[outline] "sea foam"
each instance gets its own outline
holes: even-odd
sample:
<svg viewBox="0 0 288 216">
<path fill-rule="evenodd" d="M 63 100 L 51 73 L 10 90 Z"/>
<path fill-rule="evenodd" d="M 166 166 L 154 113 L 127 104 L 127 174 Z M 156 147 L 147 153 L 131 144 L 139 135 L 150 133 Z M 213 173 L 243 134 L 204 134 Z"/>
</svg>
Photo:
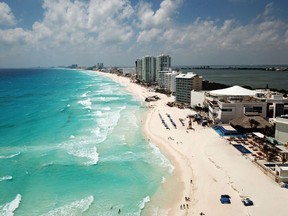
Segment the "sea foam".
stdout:
<svg viewBox="0 0 288 216">
<path fill-rule="evenodd" d="M 41 216 L 76 216 L 81 215 L 86 211 L 88 210 L 90 206 L 93 202 L 94 201 L 94 197 L 92 196 L 90 196 L 85 198 L 71 203 L 58 208 L 54 209 L 45 214 Z"/>
<path fill-rule="evenodd" d="M 4 177 L 0 177 L 0 183 L 2 181 L 11 180 L 14 178 L 11 176 L 2 176 Z"/>
<path fill-rule="evenodd" d="M 19 155 L 20 153 L 19 151 L 18 153 L 9 155 L 8 156 L 4 156 L 3 155 L 1 156 L 0 154 L 0 159 L 6 159 L 15 157 Z"/>
<path fill-rule="evenodd" d="M 85 165 L 93 165 L 97 164 L 97 163 L 99 159 L 99 155 L 95 146 L 93 147 L 84 147 L 76 148 L 69 150 L 68 151 L 69 154 L 74 156 L 87 159 L 87 162 L 85 162 Z"/>
<path fill-rule="evenodd" d="M 85 109 L 90 109 L 91 111 L 92 107 L 92 103 L 90 98 L 89 98 L 85 100 L 81 100 L 77 102 L 82 105 L 83 105 Z"/>
<path fill-rule="evenodd" d="M 12 216 L 14 215 L 14 211 L 19 207 L 21 200 L 22 196 L 19 194 L 18 193 L 14 200 L 10 202 L 0 206 L 0 215 L 7 216 Z"/>
<path fill-rule="evenodd" d="M 146 203 L 150 202 L 150 198 L 151 197 L 147 196 L 140 202 L 139 207 L 142 211 L 145 207 Z"/>
<path fill-rule="evenodd" d="M 155 156 L 160 160 L 160 165 L 163 167 L 168 168 L 170 174 L 171 173 L 173 172 L 175 168 L 166 157 L 162 154 L 157 146 L 149 142 L 149 146 L 154 150 L 152 151 Z"/>
<path fill-rule="evenodd" d="M 88 91 L 84 93 L 79 97 L 87 97 L 87 93 L 88 94 L 92 91 Z"/>
</svg>

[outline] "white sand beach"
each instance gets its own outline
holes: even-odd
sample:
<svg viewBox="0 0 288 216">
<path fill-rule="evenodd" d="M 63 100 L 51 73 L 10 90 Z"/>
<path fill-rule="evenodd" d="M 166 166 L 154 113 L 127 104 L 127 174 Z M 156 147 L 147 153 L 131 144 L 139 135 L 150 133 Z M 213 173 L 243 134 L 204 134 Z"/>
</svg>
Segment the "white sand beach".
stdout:
<svg viewBox="0 0 288 216">
<path fill-rule="evenodd" d="M 169 101 L 174 101 L 173 97 L 168 97 L 164 95 L 149 91 L 145 88 L 133 83 L 127 78 L 108 73 L 96 72 L 126 86 L 128 90 L 136 96 L 144 100 L 145 97 L 157 94 L 161 99 L 154 102 L 146 103 L 150 107 L 145 119 L 144 132 L 150 142 L 156 145 L 161 151 L 171 162 L 175 168 L 173 173 L 179 182 L 178 192 L 171 197 L 171 202 L 167 203 L 166 207 L 169 211 L 168 215 L 176 216 L 187 215 L 200 215 L 201 211 L 206 215 L 237 216 L 249 215 L 253 216 L 288 215 L 288 190 L 280 187 L 273 179 L 267 176 L 248 158 L 244 156 L 225 139 L 218 135 L 212 128 L 204 127 L 193 122 L 193 126 L 194 130 L 187 131 L 188 120 L 185 116 L 196 113 L 188 109 L 183 110 L 165 105 Z M 221 204 L 219 201 L 221 194 L 228 194 L 231 198 L 231 204 Z M 254 202 L 254 206 L 245 207 L 240 200 L 244 197 L 249 197 Z M 170 131 L 164 127 L 159 116 L 160 113 L 170 129 Z M 177 125 L 177 129 L 174 128 L 166 114 L 167 112 Z M 185 119 L 185 126 L 181 125 L 179 118 Z M 180 208 L 181 204 L 185 204 L 185 209 Z M 186 201 L 184 197 L 189 197 L 191 201 Z M 152 196 L 151 203 L 154 201 Z M 169 184 L 168 181 L 163 184 Z"/>
</svg>

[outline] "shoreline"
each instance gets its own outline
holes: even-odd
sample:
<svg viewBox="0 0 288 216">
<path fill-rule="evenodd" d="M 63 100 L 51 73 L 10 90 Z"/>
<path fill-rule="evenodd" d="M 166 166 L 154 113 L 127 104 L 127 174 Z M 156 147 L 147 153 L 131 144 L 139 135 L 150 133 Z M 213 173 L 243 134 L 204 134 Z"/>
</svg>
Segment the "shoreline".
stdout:
<svg viewBox="0 0 288 216">
<path fill-rule="evenodd" d="M 108 77 L 124 86 L 132 94 L 136 97 L 143 100 L 146 96 L 158 95 L 161 100 L 149 102 L 149 108 L 144 117 L 143 131 L 146 138 L 150 139 L 152 144 L 156 145 L 164 156 L 165 155 L 175 168 L 172 174 L 176 183 L 177 191 L 171 191 L 173 194 L 169 196 L 163 205 L 167 210 L 168 214 L 163 215 L 181 216 L 188 215 L 199 215 L 202 211 L 206 215 L 236 216 L 249 215 L 261 216 L 270 215 L 285 215 L 288 210 L 285 200 L 288 200 L 288 190 L 282 188 L 269 177 L 262 172 L 249 158 L 244 156 L 231 145 L 227 140 L 220 136 L 211 128 L 205 128 L 200 125 L 192 123 L 194 130 L 187 130 L 188 119 L 185 117 L 189 114 L 193 114 L 194 111 L 187 109 L 183 110 L 173 107 L 167 107 L 166 102 L 175 100 L 160 93 L 151 92 L 137 84 L 131 83 L 127 77 L 123 77 L 107 73 L 93 71 L 99 74 Z M 159 202 L 157 193 L 146 206 L 143 211 L 143 215 L 152 215 L 149 211 L 149 207 Z M 231 204 L 227 205 L 223 205 L 219 201 L 221 194 L 229 194 L 231 198 Z M 250 197 L 254 202 L 254 206 L 245 207 L 240 200 L 244 197 Z M 166 115 L 167 112 L 177 125 L 177 129 L 174 128 Z M 159 115 L 160 114 L 170 128 L 168 131 L 162 124 Z M 169 190 L 169 186 L 172 182 L 167 181 L 161 186 L 165 190 Z M 185 127 L 180 124 L 179 117 L 185 119 Z M 186 201 L 184 197 L 189 197 L 191 201 Z M 186 209 L 179 208 L 184 204 Z M 189 210 L 186 206 L 188 204 Z"/>
</svg>

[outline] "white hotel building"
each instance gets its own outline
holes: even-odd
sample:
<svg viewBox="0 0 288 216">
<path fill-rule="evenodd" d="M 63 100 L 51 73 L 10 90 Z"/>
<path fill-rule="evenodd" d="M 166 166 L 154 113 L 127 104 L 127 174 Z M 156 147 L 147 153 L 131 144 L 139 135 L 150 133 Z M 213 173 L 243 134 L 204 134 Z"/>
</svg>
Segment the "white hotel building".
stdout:
<svg viewBox="0 0 288 216">
<path fill-rule="evenodd" d="M 173 93 L 177 92 L 176 91 L 176 75 L 177 77 L 180 73 L 181 72 L 174 71 L 168 70 L 170 71 L 159 71 L 159 81 L 158 79 L 159 87 L 162 89 L 164 89 Z"/>
<path fill-rule="evenodd" d="M 136 74 L 138 79 L 146 83 L 154 83 L 159 81 L 159 71 L 168 70 L 171 66 L 171 57 L 168 55 L 160 55 L 155 57 L 153 56 L 145 56 L 140 59 L 135 60 L 136 68 Z"/>
<path fill-rule="evenodd" d="M 206 97 L 206 103 L 208 103 L 209 113 L 209 118 L 214 120 L 216 122 L 228 123 L 230 120 L 241 117 L 247 113 L 257 113 L 264 118 L 266 117 L 267 109 L 267 104 L 264 98 L 257 98 L 256 96 L 258 92 L 246 89 L 239 86 L 234 86 L 229 88 L 218 90 L 210 91 L 208 97 Z"/>
<path fill-rule="evenodd" d="M 202 90 L 202 83 L 203 79 L 202 76 L 198 76 L 198 75 L 192 72 L 187 72 L 187 74 L 180 74 L 176 76 L 176 101 L 178 102 L 191 104 L 191 90 L 200 91 Z"/>
</svg>

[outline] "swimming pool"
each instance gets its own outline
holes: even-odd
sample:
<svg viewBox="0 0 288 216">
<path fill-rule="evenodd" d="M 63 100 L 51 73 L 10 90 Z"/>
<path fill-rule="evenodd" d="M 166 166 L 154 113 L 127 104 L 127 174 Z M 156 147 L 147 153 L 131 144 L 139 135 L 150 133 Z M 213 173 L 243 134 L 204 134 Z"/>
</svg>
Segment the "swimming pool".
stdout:
<svg viewBox="0 0 288 216">
<path fill-rule="evenodd" d="M 252 152 L 247 149 L 247 148 L 240 144 L 234 144 L 232 145 L 242 153 L 245 154 L 251 154 Z"/>
</svg>

